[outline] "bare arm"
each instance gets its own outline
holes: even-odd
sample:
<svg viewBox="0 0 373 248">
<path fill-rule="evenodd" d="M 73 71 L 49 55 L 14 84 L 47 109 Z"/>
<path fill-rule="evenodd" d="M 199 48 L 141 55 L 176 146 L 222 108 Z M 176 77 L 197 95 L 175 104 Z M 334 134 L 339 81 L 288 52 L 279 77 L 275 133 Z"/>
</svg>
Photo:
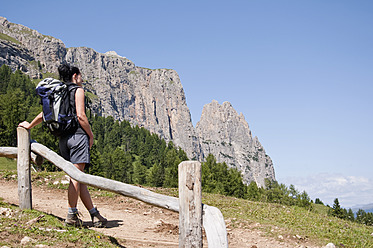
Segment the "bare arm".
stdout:
<svg viewBox="0 0 373 248">
<path fill-rule="evenodd" d="M 31 123 L 30 123 L 26 121 L 23 122 L 18 125 L 19 127 L 23 127 L 27 129 L 30 129 L 37 125 L 41 123 L 43 119 L 43 112 L 40 113 L 35 117 Z"/>
<path fill-rule="evenodd" d="M 84 96 L 84 91 L 82 88 L 78 88 L 76 91 L 75 97 L 76 109 L 78 120 L 81 126 L 87 134 L 88 134 L 89 138 L 90 147 L 92 147 L 94 139 L 93 138 L 93 134 L 87 117 L 85 113 Z"/>
</svg>

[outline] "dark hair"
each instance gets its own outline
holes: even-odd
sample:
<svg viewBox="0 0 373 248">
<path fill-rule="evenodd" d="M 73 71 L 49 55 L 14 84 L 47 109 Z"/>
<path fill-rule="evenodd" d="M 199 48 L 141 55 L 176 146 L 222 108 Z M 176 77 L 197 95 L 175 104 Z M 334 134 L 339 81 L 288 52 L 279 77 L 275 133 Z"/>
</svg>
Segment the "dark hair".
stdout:
<svg viewBox="0 0 373 248">
<path fill-rule="evenodd" d="M 60 79 L 61 80 L 65 82 L 71 82 L 73 74 L 80 74 L 80 70 L 76 67 L 72 66 L 72 68 L 70 65 L 66 64 L 61 64 L 58 68 L 59 75 Z"/>
</svg>

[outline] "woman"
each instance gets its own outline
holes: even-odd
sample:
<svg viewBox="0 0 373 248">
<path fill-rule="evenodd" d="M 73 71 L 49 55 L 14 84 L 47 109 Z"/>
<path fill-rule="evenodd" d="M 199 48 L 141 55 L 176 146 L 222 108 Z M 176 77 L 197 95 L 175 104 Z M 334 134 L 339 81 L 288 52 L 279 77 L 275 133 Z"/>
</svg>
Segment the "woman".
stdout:
<svg viewBox="0 0 373 248">
<path fill-rule="evenodd" d="M 79 126 L 75 133 L 60 137 L 59 146 L 62 157 L 66 160 L 74 164 L 79 170 L 84 171 L 85 166 L 90 163 L 90 157 L 89 150 L 92 146 L 94 141 L 92 132 L 85 111 L 84 91 L 82 87 L 82 76 L 79 69 L 76 67 L 71 67 L 67 64 L 63 64 L 58 67 L 60 78 L 61 80 L 67 83 L 72 82 L 79 86 L 74 93 L 74 95 L 75 101 L 71 101 L 75 106 L 77 118 L 80 125 Z M 107 219 L 101 216 L 97 209 L 93 205 L 92 200 L 86 185 L 72 179 L 71 178 L 68 190 L 68 205 L 69 207 L 67 216 L 65 223 L 69 225 L 81 226 L 83 222 L 79 218 L 79 213 L 77 209 L 77 203 L 79 196 L 87 209 L 90 213 L 93 225 L 97 227 L 102 227 L 107 223 Z M 29 129 L 41 123 L 43 119 L 43 111 L 38 115 L 37 115 L 31 123 L 25 121 L 19 124 L 19 126 Z"/>
</svg>

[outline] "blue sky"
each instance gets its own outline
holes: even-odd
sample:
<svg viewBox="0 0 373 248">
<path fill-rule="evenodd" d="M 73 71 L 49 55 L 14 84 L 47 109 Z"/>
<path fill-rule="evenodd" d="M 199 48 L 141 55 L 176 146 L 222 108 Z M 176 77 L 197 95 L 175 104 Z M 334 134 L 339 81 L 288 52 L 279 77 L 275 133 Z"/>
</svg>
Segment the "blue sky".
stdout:
<svg viewBox="0 0 373 248">
<path fill-rule="evenodd" d="M 138 66 L 150 68 L 168 68 L 177 70 L 183 85 L 194 125 L 199 121 L 203 106 L 215 99 L 221 104 L 225 101 L 230 101 L 238 113 L 243 113 L 254 136 L 257 136 L 274 163 L 277 181 L 287 185 L 294 184 L 298 190 L 306 190 L 313 200 L 318 197 L 325 203 L 332 205 L 337 197 L 343 207 L 351 207 L 357 204 L 373 203 L 373 133 L 372 129 L 373 87 L 373 1 L 321 0 L 303 1 L 293 0 L 199 1 L 62 1 L 2 1 L 0 14 L 12 22 L 22 24 L 45 34 L 61 39 L 67 47 L 87 46 L 101 53 L 113 50 L 131 60 Z"/>
</svg>

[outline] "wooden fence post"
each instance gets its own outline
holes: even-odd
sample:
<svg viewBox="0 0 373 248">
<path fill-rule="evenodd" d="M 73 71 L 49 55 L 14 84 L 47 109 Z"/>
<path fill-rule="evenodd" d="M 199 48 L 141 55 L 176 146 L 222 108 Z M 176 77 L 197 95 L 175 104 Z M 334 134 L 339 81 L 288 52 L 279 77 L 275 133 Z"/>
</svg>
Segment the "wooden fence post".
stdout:
<svg viewBox="0 0 373 248">
<path fill-rule="evenodd" d="M 201 181 L 201 163 L 196 161 L 184 161 L 178 165 L 179 175 L 179 248 L 201 248 L 203 243 L 202 242 L 202 204 Z"/>
<path fill-rule="evenodd" d="M 30 131 L 22 127 L 17 127 L 17 145 L 18 149 L 17 158 L 18 187 L 19 203 L 19 207 L 22 209 L 32 209 L 32 194 L 31 181 L 30 158 L 30 148 L 31 150 L 30 141 Z"/>
</svg>

